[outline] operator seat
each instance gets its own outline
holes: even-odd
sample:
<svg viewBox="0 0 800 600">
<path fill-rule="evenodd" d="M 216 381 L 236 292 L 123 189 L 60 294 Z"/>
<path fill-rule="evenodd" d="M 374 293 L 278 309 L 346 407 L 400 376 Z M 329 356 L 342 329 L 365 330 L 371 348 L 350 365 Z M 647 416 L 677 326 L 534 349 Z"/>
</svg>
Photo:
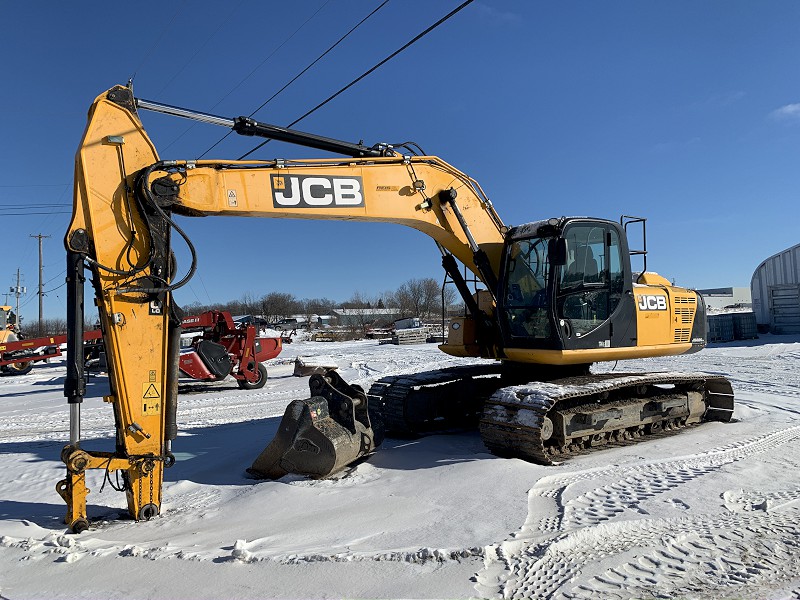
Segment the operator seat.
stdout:
<svg viewBox="0 0 800 600">
<path fill-rule="evenodd" d="M 568 265 L 565 277 L 565 282 L 571 283 L 586 282 L 597 282 L 599 273 L 597 263 L 594 257 L 591 247 L 586 245 L 576 247 L 574 261 Z"/>
</svg>

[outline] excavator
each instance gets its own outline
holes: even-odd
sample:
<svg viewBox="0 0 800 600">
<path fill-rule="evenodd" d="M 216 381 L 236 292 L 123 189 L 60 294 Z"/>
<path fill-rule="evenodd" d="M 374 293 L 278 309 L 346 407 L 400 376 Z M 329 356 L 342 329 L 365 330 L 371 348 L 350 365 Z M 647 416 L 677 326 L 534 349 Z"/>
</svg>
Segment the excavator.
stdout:
<svg viewBox="0 0 800 600">
<path fill-rule="evenodd" d="M 28 357 L 22 348 L 23 344 L 20 344 L 20 337 L 16 334 L 19 330 L 16 315 L 13 311 L 11 306 L 5 305 L 0 305 L 0 373 L 14 375 L 23 375 L 29 373 L 33 366 L 33 361 L 25 360 L 20 359 Z"/>
<path fill-rule="evenodd" d="M 728 379 L 703 373 L 591 373 L 592 363 L 697 352 L 706 346 L 706 315 L 702 296 L 646 269 L 646 251 L 628 249 L 628 226 L 644 225 L 644 219 L 625 217 L 618 221 L 584 217 L 559 217 L 513 226 L 505 225 L 479 183 L 438 157 L 425 155 L 415 143 L 363 145 L 275 126 L 246 117 L 227 118 L 136 98 L 130 85 L 114 87 L 95 98 L 76 158 L 73 214 L 66 236 L 69 328 L 65 390 L 70 409 L 70 440 L 61 453 L 68 475 L 55 486 L 67 505 L 66 523 L 74 533 L 88 528 L 86 472 L 95 468 L 121 477 L 132 519 L 145 520 L 160 514 L 164 469 L 175 462 L 171 446 L 177 435 L 177 390 L 181 313 L 172 296 L 195 272 L 194 248 L 174 217 L 232 216 L 386 222 L 413 227 L 432 238 L 441 254 L 446 283 L 454 284 L 465 304 L 464 316 L 452 319 L 442 351 L 452 356 L 489 359 L 468 365 L 382 378 L 366 390 L 347 384 L 334 370 L 313 375 L 309 382 L 311 397 L 288 405 L 275 437 L 248 470 L 253 477 L 276 478 L 290 472 L 324 478 L 371 454 L 386 435 L 414 436 L 478 425 L 485 446 L 493 453 L 548 464 L 607 445 L 628 443 L 709 420 L 730 421 L 734 395 Z M 247 160 L 161 160 L 140 119 L 144 109 L 229 128 L 238 134 L 282 141 L 338 155 L 334 158 Z M 116 423 L 116 446 L 113 453 L 83 449 L 80 432 L 80 407 L 86 391 L 81 351 L 86 271 L 91 278 L 109 365 L 110 396 Z M 182 236 L 194 259 L 180 278 L 171 244 L 173 235 Z M 644 255 L 644 270 L 633 273 L 630 256 Z"/>
</svg>

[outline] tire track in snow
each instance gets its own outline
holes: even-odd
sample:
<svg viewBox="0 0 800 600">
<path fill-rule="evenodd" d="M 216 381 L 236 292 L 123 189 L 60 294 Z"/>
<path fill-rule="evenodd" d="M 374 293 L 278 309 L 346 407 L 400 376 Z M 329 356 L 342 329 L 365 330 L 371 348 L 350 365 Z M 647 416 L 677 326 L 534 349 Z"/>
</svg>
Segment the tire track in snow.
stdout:
<svg viewBox="0 0 800 600">
<path fill-rule="evenodd" d="M 737 443 L 697 456 L 680 457 L 653 464 L 626 468 L 616 467 L 601 470 L 599 474 L 605 476 L 619 474 L 621 479 L 590 491 L 571 501 L 560 509 L 563 515 L 560 529 L 568 530 L 603 522 L 628 510 L 642 512 L 641 503 L 658 494 L 667 492 L 694 479 L 718 470 L 723 466 L 775 448 L 783 444 L 800 439 L 800 425 L 751 440 Z M 589 472 L 578 476 L 593 474 Z M 537 485 L 531 493 L 535 493 Z"/>
<path fill-rule="evenodd" d="M 694 516 L 685 518 L 647 518 L 645 501 L 689 483 L 728 464 L 766 453 L 775 452 L 780 446 L 800 440 L 800 425 L 702 453 L 637 466 L 612 466 L 542 478 L 529 492 L 529 519 L 517 534 L 503 543 L 487 547 L 485 567 L 476 577 L 476 589 L 483 597 L 522 598 L 633 598 L 653 594 L 653 589 L 668 590 L 664 598 L 727 586 L 737 591 L 788 582 L 800 576 L 794 560 L 800 550 L 800 489 L 765 494 L 727 492 L 722 496 L 731 514 Z M 602 482 L 596 487 L 565 501 L 567 487 Z M 667 499 L 677 508 L 687 507 L 679 499 Z M 598 575 L 582 575 L 588 569 Z"/>
<path fill-rule="evenodd" d="M 764 597 L 766 592 L 774 593 L 775 586 L 788 583 L 799 575 L 794 561 L 800 549 L 798 515 L 751 515 L 708 519 L 696 518 L 664 523 L 665 529 L 647 531 L 654 539 L 653 548 L 640 554 L 628 552 L 627 560 L 615 560 L 615 565 L 564 592 L 562 598 L 576 599 L 604 597 L 611 598 L 635 598 L 653 594 L 654 589 L 658 590 L 656 597 L 669 598 L 688 596 L 694 598 L 711 597 L 718 598 L 724 588 L 736 597 Z M 635 547 L 641 552 L 642 542 L 635 533 L 627 544 L 615 549 L 618 555 Z"/>
</svg>

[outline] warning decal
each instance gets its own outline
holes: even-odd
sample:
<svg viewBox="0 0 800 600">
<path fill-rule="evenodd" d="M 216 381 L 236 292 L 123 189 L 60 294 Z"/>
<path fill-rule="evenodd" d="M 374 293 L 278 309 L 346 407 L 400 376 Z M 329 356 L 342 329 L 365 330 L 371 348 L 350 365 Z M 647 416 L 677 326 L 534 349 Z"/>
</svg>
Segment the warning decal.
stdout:
<svg viewBox="0 0 800 600">
<path fill-rule="evenodd" d="M 161 398 L 159 390 L 159 384 L 151 375 L 150 380 L 152 381 L 142 384 L 142 415 L 153 415 L 161 413 Z"/>
<path fill-rule="evenodd" d="M 160 401 L 156 400 L 144 400 L 142 404 L 142 415 L 149 415 L 160 414 L 161 410 L 161 406 Z"/>
</svg>

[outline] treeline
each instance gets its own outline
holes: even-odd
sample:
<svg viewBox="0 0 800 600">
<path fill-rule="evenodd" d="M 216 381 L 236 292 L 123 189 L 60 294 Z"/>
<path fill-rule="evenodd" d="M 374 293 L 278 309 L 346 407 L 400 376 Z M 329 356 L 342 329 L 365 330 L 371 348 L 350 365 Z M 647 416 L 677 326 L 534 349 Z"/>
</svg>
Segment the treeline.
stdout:
<svg viewBox="0 0 800 600">
<path fill-rule="evenodd" d="M 234 315 L 258 315 L 271 323 L 296 315 L 303 315 L 309 322 L 312 315 L 331 315 L 334 309 L 343 308 L 353 309 L 380 308 L 394 309 L 399 318 L 408 317 L 419 317 L 425 320 L 434 320 L 441 316 L 442 298 L 441 282 L 433 278 L 422 278 L 407 280 L 395 290 L 372 295 L 357 291 L 344 301 L 336 301 L 326 298 L 299 299 L 289 292 L 270 292 L 260 297 L 251 293 L 244 294 L 240 299 L 211 304 L 193 303 L 181 307 L 186 315 L 201 313 L 208 310 L 225 310 Z M 45 319 L 40 330 L 38 320 L 24 319 L 22 323 L 22 333 L 29 338 L 66 334 L 66 319 Z M 445 290 L 445 306 L 451 309 L 456 301 L 457 294 L 450 285 Z M 96 316 L 87 314 L 86 330 L 93 329 L 97 321 Z M 375 323 L 367 314 L 361 320 L 363 325 L 388 325 L 389 323 Z"/>
<path fill-rule="evenodd" d="M 271 323 L 299 314 L 310 321 L 312 315 L 330 315 L 335 308 L 358 309 L 378 308 L 395 309 L 395 313 L 400 317 L 419 317 L 426 321 L 441 316 L 442 298 L 441 282 L 431 278 L 409 279 L 395 290 L 374 295 L 370 295 L 357 291 L 344 301 L 336 301 L 326 298 L 299 299 L 291 293 L 281 292 L 270 292 L 260 297 L 250 293 L 243 295 L 240 299 L 214 304 L 191 303 L 183 307 L 186 314 L 196 314 L 209 310 L 226 310 L 235 315 L 258 315 Z M 456 300 L 456 291 L 449 286 L 445 290 L 445 306 L 450 308 Z"/>
</svg>

